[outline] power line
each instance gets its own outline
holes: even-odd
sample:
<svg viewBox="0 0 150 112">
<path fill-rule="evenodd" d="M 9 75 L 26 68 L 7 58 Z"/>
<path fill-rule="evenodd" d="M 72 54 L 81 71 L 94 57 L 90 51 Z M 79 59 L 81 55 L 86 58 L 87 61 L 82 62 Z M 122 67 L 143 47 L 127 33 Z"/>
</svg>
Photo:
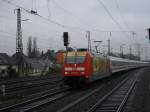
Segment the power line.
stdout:
<svg viewBox="0 0 150 112">
<path fill-rule="evenodd" d="M 112 15 L 105 5 L 102 1 L 103 0 L 97 0 L 99 4 L 103 6 L 104 9 L 112 20 L 118 27 L 120 29 L 125 30 L 123 28 L 119 23 Z M 128 35 L 127 36 L 125 32 L 123 32 L 127 37 Z M 134 31 L 129 31 L 132 32 Z"/>
<path fill-rule="evenodd" d="M 83 20 L 75 15 L 71 12 L 67 10 L 61 6 L 55 1 L 52 1 L 54 5 L 55 5 L 66 13 L 68 13 L 68 14 L 73 16 L 75 18 L 82 24 L 86 26 L 91 28 L 91 30 L 96 31 L 94 30 L 101 31 L 100 29 L 92 28 L 94 27 L 88 24 L 86 24 L 88 23 L 84 21 L 86 20 Z"/>
<path fill-rule="evenodd" d="M 49 15 L 49 19 L 53 18 L 52 17 L 50 6 L 50 1 L 52 0 L 47 0 L 47 7 Z"/>
<path fill-rule="evenodd" d="M 7 43 L 9 42 L 9 43 L 14 43 L 16 41 L 15 39 L 16 39 L 16 37 L 15 34 L 9 33 L 8 32 L 2 31 L 1 30 L 0 31 L 1 32 L 0 35 L 2 35 L 2 36 L 0 36 L 1 38 L 5 38 L 6 39 L 7 38 L 7 40 L 4 40 L 4 41 L 7 41 Z M 47 41 L 48 40 L 48 38 L 44 39 L 43 38 L 38 40 L 40 40 L 40 43 L 39 46 L 42 46 L 42 47 L 47 48 L 49 47 L 50 42 Z M 13 46 L 13 44 L 7 44 L 5 43 L 6 46 L 10 45 Z M 2 34 L 2 33 L 7 34 L 7 36 Z M 43 42 L 44 44 L 42 44 Z M 48 36 L 47 36 L 48 37 Z M 9 38 L 9 39 L 8 39 Z M 11 40 L 10 39 L 11 39 Z M 54 40 L 53 41 L 54 41 Z M 52 44 L 52 43 L 51 43 Z M 15 45 L 14 46 L 15 46 Z M 25 47 L 24 47 L 25 48 Z"/>
<path fill-rule="evenodd" d="M 5 0 L 1 0 L 3 1 L 18 8 L 20 8 L 30 14 L 36 15 L 37 16 L 41 18 L 54 24 L 63 28 L 71 30 L 76 30 L 74 29 L 79 30 L 79 29 L 82 30 L 86 31 L 88 29 L 83 29 L 79 27 L 72 27 L 62 24 L 50 19 L 45 17 L 41 15 L 36 12 L 30 12 L 32 11 L 21 6 L 11 2 L 12 1 Z M 103 1 L 98 0 L 98 1 L 104 8 L 107 12 L 111 18 L 116 24 L 120 29 L 122 29 L 121 25 L 116 21 L 107 8 L 102 2 Z M 121 30 L 117 30 L 119 31 L 115 30 L 115 31 L 106 30 L 94 29 L 96 28 L 92 29 L 93 31 L 104 32 L 132 32 L 134 31 L 129 31 L 125 30 L 127 31 Z M 59 7 L 65 11 L 66 12 L 71 14 L 71 12 L 70 12 L 59 6 Z M 92 27 L 90 25 L 86 24 L 87 26 Z M 56 1 L 55 4 L 56 6 Z M 53 2 L 54 4 L 54 1 Z M 57 5 L 58 7 L 58 4 Z"/>
<path fill-rule="evenodd" d="M 118 22 L 112 15 L 105 5 L 101 0 L 97 0 L 100 5 L 102 5 L 104 9 L 112 20 L 120 29 L 124 29 L 122 27 Z"/>
<path fill-rule="evenodd" d="M 16 36 L 17 35 L 4 31 L 0 30 L 1 33 L 4 33 L 12 36 Z"/>
<path fill-rule="evenodd" d="M 36 1 L 37 0 L 32 0 L 32 10 L 35 10 L 37 13 Z"/>
<path fill-rule="evenodd" d="M 0 38 L 10 38 L 8 39 L 12 38 L 11 39 L 16 39 L 16 37 L 15 36 L 7 35 L 0 33 L 1 37 L 0 35 Z M 17 40 L 13 40 L 15 41 Z M 2 41 L 2 40 L 1 39 L 1 41 Z"/>
<path fill-rule="evenodd" d="M 85 24 L 85 20 L 83 20 L 77 17 L 76 15 L 74 16 L 73 13 L 60 6 L 56 1 L 52 1 L 53 3 L 54 4 L 59 8 L 63 10 L 65 12 L 75 17 L 79 22 L 80 20 L 80 24 L 81 22 L 82 24 L 87 26 L 91 28 L 92 31 L 107 32 L 132 32 L 134 31 L 121 30 L 117 30 L 119 31 L 115 30 L 114 31 L 112 30 L 102 30 L 94 28 L 91 27 L 94 27 L 90 25 L 86 23 Z"/>
<path fill-rule="evenodd" d="M 78 30 L 81 29 L 79 30 L 84 30 L 84 31 L 86 30 L 79 27 L 73 27 L 62 24 L 50 19 L 43 16 L 39 14 L 35 11 L 30 10 L 23 7 L 19 5 L 13 3 L 7 0 L 1 0 L 9 4 L 21 9 L 27 12 L 28 13 L 35 15 L 45 20 L 50 22 L 63 28 L 71 30 L 76 30 L 74 29 Z"/>
<path fill-rule="evenodd" d="M 115 3 L 117 8 L 119 12 L 123 22 L 126 27 L 129 28 L 129 26 L 127 22 L 125 20 L 121 12 L 119 4 L 117 0 L 115 0 Z"/>
</svg>

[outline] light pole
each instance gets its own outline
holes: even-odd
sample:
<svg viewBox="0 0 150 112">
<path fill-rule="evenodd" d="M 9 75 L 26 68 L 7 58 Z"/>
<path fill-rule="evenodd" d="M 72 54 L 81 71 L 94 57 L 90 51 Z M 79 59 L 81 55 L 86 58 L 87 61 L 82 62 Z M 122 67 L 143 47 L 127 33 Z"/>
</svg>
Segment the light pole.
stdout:
<svg viewBox="0 0 150 112">
<path fill-rule="evenodd" d="M 98 53 L 98 46 L 99 46 L 101 42 L 104 42 L 102 41 L 94 41 L 95 45 L 96 52 Z M 97 44 L 96 45 L 96 43 L 97 43 Z"/>
<path fill-rule="evenodd" d="M 139 43 L 135 43 L 135 46 L 137 54 L 137 59 L 140 60 L 141 52 L 141 44 Z"/>
<path fill-rule="evenodd" d="M 86 36 L 88 39 L 88 51 L 91 52 L 91 42 L 90 31 L 86 31 Z"/>
<path fill-rule="evenodd" d="M 111 56 L 113 53 L 113 48 L 111 48 L 110 53 Z"/>
<path fill-rule="evenodd" d="M 110 43 L 110 39 L 108 39 L 108 55 L 112 54 L 111 53 Z"/>
<path fill-rule="evenodd" d="M 111 52 L 110 39 L 112 34 L 113 33 L 109 32 L 110 38 L 108 40 L 108 55 L 112 54 L 111 53 Z"/>
<path fill-rule="evenodd" d="M 127 44 L 121 44 L 120 47 L 120 57 L 123 57 L 123 47 Z"/>
<path fill-rule="evenodd" d="M 130 44 L 129 49 L 129 55 L 130 57 L 128 58 L 132 59 L 132 46 Z"/>
<path fill-rule="evenodd" d="M 109 56 L 108 53 L 108 45 L 102 45 L 103 49 L 103 53 L 106 55 L 106 53 L 108 57 Z"/>
</svg>

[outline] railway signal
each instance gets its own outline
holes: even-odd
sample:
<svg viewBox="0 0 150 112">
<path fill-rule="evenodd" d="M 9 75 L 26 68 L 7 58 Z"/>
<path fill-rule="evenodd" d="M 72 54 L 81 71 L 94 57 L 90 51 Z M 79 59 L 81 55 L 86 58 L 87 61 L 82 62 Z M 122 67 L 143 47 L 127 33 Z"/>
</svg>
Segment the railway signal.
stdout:
<svg viewBox="0 0 150 112">
<path fill-rule="evenodd" d="M 148 33 L 149 43 L 150 41 L 150 28 L 147 29 Z"/>
<path fill-rule="evenodd" d="M 64 32 L 63 35 L 64 46 L 68 47 L 69 43 L 69 39 L 68 32 Z"/>
</svg>

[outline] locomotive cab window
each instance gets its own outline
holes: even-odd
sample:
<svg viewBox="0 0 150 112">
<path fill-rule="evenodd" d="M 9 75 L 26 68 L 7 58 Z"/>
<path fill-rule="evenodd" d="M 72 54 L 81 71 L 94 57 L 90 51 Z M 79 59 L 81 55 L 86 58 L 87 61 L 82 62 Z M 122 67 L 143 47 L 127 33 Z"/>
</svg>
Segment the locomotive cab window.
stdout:
<svg viewBox="0 0 150 112">
<path fill-rule="evenodd" d="M 85 59 L 85 56 L 69 56 L 66 58 L 66 62 L 70 64 L 75 64 L 73 63 L 79 64 L 80 63 L 84 63 Z"/>
</svg>

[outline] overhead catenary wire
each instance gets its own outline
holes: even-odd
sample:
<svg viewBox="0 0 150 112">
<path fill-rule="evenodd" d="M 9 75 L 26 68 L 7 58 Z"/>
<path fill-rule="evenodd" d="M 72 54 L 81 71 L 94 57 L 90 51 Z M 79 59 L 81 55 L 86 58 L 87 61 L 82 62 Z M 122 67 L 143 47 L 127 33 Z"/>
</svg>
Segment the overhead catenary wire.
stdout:
<svg viewBox="0 0 150 112">
<path fill-rule="evenodd" d="M 118 22 L 112 15 L 105 5 L 102 1 L 103 0 L 97 0 L 100 5 L 102 5 L 102 6 L 106 12 L 112 20 L 119 28 L 120 29 L 124 29 L 122 27 Z"/>
<path fill-rule="evenodd" d="M 52 23 L 56 25 L 66 29 L 73 30 L 73 31 L 76 30 L 80 30 L 87 31 L 87 29 L 85 29 L 78 27 L 73 27 L 59 23 L 51 19 L 45 17 L 37 13 L 33 13 L 35 14 L 34 15 L 38 16 L 43 19 Z M 3 1 L 18 8 L 20 8 L 30 14 L 33 14 L 31 11 L 31 10 L 25 8 L 10 1 L 6 0 L 1 0 Z M 120 30 L 116 31 L 118 30 L 113 31 L 107 30 L 102 30 L 94 28 L 90 30 L 101 32 L 133 32 L 131 31 Z M 112 15 L 112 19 L 117 22 L 114 22 L 119 25 L 122 30 L 122 28 L 119 24 L 115 19 L 114 20 Z M 90 27 L 92 26 L 85 24 Z M 104 3 L 103 5 L 105 6 Z M 111 17 L 111 14 L 110 15 Z"/>
<path fill-rule="evenodd" d="M 37 12 L 37 5 L 36 7 L 37 3 L 37 0 L 35 0 L 35 9 Z"/>
<path fill-rule="evenodd" d="M 79 27 L 73 27 L 59 23 L 51 19 L 45 17 L 35 12 L 30 12 L 32 11 L 21 6 L 11 2 L 7 0 L 1 0 L 9 4 L 21 9 L 27 12 L 27 13 L 35 15 L 41 18 L 54 24 L 63 28 L 68 29 L 73 31 L 76 30 L 81 30 L 85 31 L 87 30 Z"/>
<path fill-rule="evenodd" d="M 16 39 L 16 34 L 12 33 L 2 30 L 0 30 L 0 35 L 2 35 L 1 38 L 7 38 L 12 39 Z M 38 34 L 38 36 L 45 37 L 49 37 L 44 39 L 43 37 L 42 40 L 39 41 L 48 42 L 47 39 L 50 38 L 54 37 L 52 34 L 51 36 L 49 35 Z M 37 35 L 34 36 L 37 37 Z M 30 34 L 29 32 L 28 34 Z M 36 32 L 36 34 L 37 34 L 37 33 Z M 6 35 L 7 35 L 7 36 L 6 37 Z"/>
<path fill-rule="evenodd" d="M 8 35 L 4 37 L 6 37 L 14 39 L 16 39 L 16 35 L 12 33 L 10 33 L 6 31 L 0 30 L 1 33 L 0 34 L 3 34 L 1 35 L 5 34 Z M 41 41 L 47 42 L 47 39 L 52 38 L 54 36 L 45 35 L 37 34 L 40 36 L 45 37 L 49 37 L 44 39 L 43 37 Z M 37 37 L 36 34 L 35 37 Z M 0 37 L 3 38 L 3 36 Z"/>
<path fill-rule="evenodd" d="M 94 26 L 87 24 L 88 23 L 84 21 L 86 20 L 81 20 L 83 19 L 79 18 L 71 12 L 67 10 L 58 4 L 56 1 L 52 0 L 51 1 L 52 3 L 62 10 L 70 15 L 71 15 L 79 21 L 84 25 L 88 26 L 90 29 L 91 27 L 91 31 L 106 32 L 132 32 L 134 31 L 124 30 L 103 30 L 95 28 L 92 27 Z"/>
<path fill-rule="evenodd" d="M 52 0 L 51 2 L 57 7 L 64 11 L 66 13 L 73 16 L 75 18 L 82 24 L 90 28 L 91 30 L 96 31 L 102 31 L 102 30 L 94 28 L 92 27 L 94 26 L 90 25 L 86 22 L 84 21 L 86 20 L 83 20 L 77 16 L 75 15 L 74 14 L 63 7 L 59 5 L 56 1 Z"/>
<path fill-rule="evenodd" d="M 47 6 L 49 17 L 50 20 L 52 17 L 51 9 L 50 8 L 50 4 L 51 0 L 47 0 Z"/>
<path fill-rule="evenodd" d="M 126 28 L 130 29 L 129 26 L 129 25 L 125 20 L 124 16 L 122 15 L 121 10 L 119 5 L 118 0 L 115 0 L 115 3 L 118 10 L 120 14 L 120 16 L 123 22 L 126 27 Z M 130 32 L 133 37 L 136 33 L 135 32 L 135 31 L 132 31 Z"/>
<path fill-rule="evenodd" d="M 32 9 L 30 9 L 34 11 L 37 12 L 36 1 L 37 0 L 32 0 Z"/>
<path fill-rule="evenodd" d="M 128 28 L 129 30 L 129 25 L 128 24 L 125 20 L 124 16 L 122 15 L 121 10 L 119 4 L 117 0 L 114 0 L 117 8 L 120 14 L 120 16 L 123 22 L 127 29 Z"/>
<path fill-rule="evenodd" d="M 72 27 L 62 24 L 50 19 L 51 18 L 47 18 L 37 13 L 33 14 L 33 12 L 32 14 L 30 10 L 23 7 L 12 2 L 7 0 L 3 0 L 4 2 L 8 2 L 7 3 L 12 5 L 18 8 L 20 8 L 27 12 L 28 13 L 35 15 L 45 20 L 50 22 L 63 28 L 71 30 L 76 30 L 74 29 L 78 30 L 82 28 L 75 27 Z M 112 31 L 106 31 L 102 30 L 104 31 L 97 29 L 91 29 L 93 30 L 101 32 L 122 32 L 126 33 L 127 32 L 132 32 L 130 31 L 125 30 L 127 31 L 124 30 Z M 113 14 L 109 13 L 113 21 L 114 21 L 117 26 L 121 29 L 123 29 L 121 25 L 119 24 L 117 20 L 115 20 L 115 18 L 111 15 Z M 82 29 L 83 30 L 85 31 L 85 29 Z M 109 12 L 109 10 L 107 11 Z M 107 7 L 106 8 L 107 10 Z"/>
<path fill-rule="evenodd" d="M 103 0 L 97 0 L 98 2 L 104 9 L 113 22 L 118 26 L 118 28 L 123 30 L 125 29 L 121 26 L 123 25 L 119 25 L 121 24 L 116 20 L 108 9 L 102 1 Z M 125 32 L 123 32 L 127 37 L 128 35 L 127 36 Z M 134 31 L 130 31 L 130 33 L 132 32 Z"/>
<path fill-rule="evenodd" d="M 11 36 L 17 36 L 15 34 L 7 32 L 7 31 L 0 30 L 1 33 L 3 33 L 7 34 Z"/>
<path fill-rule="evenodd" d="M 6 40 L 3 40 L 3 41 L 7 41 L 7 42 L 12 43 L 13 41 L 17 41 L 15 40 L 16 38 L 15 34 L 10 33 L 0 30 L 1 33 L 0 34 L 1 35 L 1 38 L 5 38 Z M 41 47 L 46 47 L 47 48 L 49 47 L 49 42 L 47 41 L 48 38 L 44 39 L 42 38 L 42 39 L 40 39 L 40 43 L 39 46 L 41 46 Z M 5 43 L 4 45 L 8 46 L 8 44 Z M 47 44 L 40 44 L 43 43 L 43 42 Z M 9 38 L 9 39 L 6 39 L 6 38 Z M 13 44 L 11 46 L 13 46 Z M 6 35 L 8 35 L 6 36 Z M 2 33 L 3 33 L 3 34 Z M 6 35 L 5 34 L 6 34 Z M 54 41 L 54 40 L 53 40 Z M 10 45 L 10 44 L 9 45 Z"/>
</svg>

